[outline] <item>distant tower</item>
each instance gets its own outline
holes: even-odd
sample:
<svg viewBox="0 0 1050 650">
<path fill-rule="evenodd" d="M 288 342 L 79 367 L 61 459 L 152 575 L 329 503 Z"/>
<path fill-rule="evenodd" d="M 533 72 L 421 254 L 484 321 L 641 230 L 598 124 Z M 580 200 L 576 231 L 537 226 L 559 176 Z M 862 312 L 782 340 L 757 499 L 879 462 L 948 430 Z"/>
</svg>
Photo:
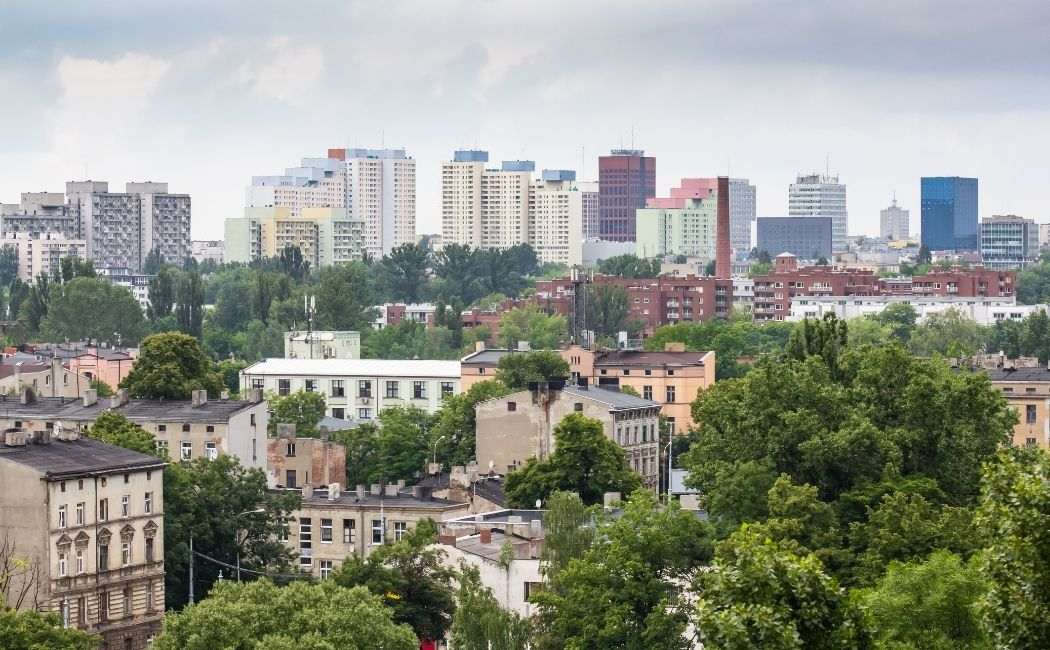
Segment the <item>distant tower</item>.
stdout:
<svg viewBox="0 0 1050 650">
<path fill-rule="evenodd" d="M 730 179 L 724 175 L 717 178 L 716 235 L 716 257 L 715 278 L 728 279 L 732 274 L 731 264 L 732 258 L 732 249 L 730 229 Z"/>
</svg>

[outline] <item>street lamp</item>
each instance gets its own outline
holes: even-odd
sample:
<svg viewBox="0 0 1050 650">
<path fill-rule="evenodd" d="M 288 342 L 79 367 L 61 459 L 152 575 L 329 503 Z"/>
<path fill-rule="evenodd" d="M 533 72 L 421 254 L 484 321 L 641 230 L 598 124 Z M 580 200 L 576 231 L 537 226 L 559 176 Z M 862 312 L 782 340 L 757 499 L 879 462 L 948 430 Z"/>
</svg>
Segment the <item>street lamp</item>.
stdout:
<svg viewBox="0 0 1050 650">
<path fill-rule="evenodd" d="M 446 436 L 442 435 L 434 441 L 432 447 L 433 451 L 432 458 L 432 464 L 436 464 L 436 448 L 439 443 L 444 440 Z"/>
<path fill-rule="evenodd" d="M 237 539 L 237 534 L 235 531 L 236 555 L 236 575 L 238 583 L 241 582 L 240 551 L 240 547 L 243 542 Z M 264 508 L 259 508 L 239 513 L 233 516 L 233 520 L 246 515 L 255 514 L 260 514 L 266 512 Z"/>
<path fill-rule="evenodd" d="M 667 477 L 666 494 L 667 504 L 669 505 L 671 497 L 671 484 L 672 462 L 672 450 L 673 440 L 669 440 L 667 447 Z"/>
</svg>

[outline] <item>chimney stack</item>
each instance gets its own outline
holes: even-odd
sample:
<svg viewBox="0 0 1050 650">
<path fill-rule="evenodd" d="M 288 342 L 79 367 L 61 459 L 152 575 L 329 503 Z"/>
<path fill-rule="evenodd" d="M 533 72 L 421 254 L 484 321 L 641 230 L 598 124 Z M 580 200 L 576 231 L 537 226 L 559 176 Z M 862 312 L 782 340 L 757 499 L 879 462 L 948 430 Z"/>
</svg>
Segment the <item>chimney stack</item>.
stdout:
<svg viewBox="0 0 1050 650">
<path fill-rule="evenodd" d="M 117 408 L 124 405 L 128 402 L 128 393 L 127 389 L 118 389 L 110 399 L 110 408 Z"/>
<path fill-rule="evenodd" d="M 716 227 L 716 268 L 715 277 L 719 279 L 731 279 L 731 272 L 732 250 L 730 238 L 729 178 L 725 176 L 718 176 L 717 181 Z"/>
<path fill-rule="evenodd" d="M 207 395 L 207 390 L 198 390 L 191 391 L 191 401 L 192 407 L 198 407 L 202 406 L 206 404 L 208 400 Z"/>
<path fill-rule="evenodd" d="M 491 529 L 486 528 L 482 528 L 479 532 L 480 536 L 480 543 L 485 544 L 490 544 L 492 541 L 492 536 Z"/>
<path fill-rule="evenodd" d="M 82 405 L 87 408 L 96 404 L 98 400 L 97 389 L 84 389 L 82 396 Z"/>
</svg>

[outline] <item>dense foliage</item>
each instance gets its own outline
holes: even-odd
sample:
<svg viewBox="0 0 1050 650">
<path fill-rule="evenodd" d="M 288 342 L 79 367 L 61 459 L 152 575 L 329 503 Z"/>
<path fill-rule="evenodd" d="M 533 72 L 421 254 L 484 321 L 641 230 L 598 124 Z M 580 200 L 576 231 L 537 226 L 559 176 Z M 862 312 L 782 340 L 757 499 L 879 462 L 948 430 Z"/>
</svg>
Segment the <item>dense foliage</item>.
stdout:
<svg viewBox="0 0 1050 650">
<path fill-rule="evenodd" d="M 223 377 L 214 369 L 214 365 L 196 339 L 186 334 L 175 332 L 152 335 L 144 340 L 141 346 L 139 356 L 132 369 L 119 386 L 128 390 L 131 397 L 149 399 L 189 399 L 193 390 L 207 390 L 210 397 L 217 398 L 224 388 Z"/>
<path fill-rule="evenodd" d="M 62 622 L 57 614 L 44 614 L 33 611 L 15 611 L 6 609 L 0 606 L 0 646 L 6 650 L 93 650 L 99 646 L 99 637 L 75 629 L 63 627 Z"/>
</svg>

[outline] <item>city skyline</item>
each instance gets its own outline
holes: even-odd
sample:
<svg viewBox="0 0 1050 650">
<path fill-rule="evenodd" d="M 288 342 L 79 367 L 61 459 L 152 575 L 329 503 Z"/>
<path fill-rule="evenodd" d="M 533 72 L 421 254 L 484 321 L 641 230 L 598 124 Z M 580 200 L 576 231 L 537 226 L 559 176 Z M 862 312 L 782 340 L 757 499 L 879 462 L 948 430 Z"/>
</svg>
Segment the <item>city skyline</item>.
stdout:
<svg viewBox="0 0 1050 650">
<path fill-rule="evenodd" d="M 1040 191 L 1050 135 L 1046 129 L 1050 48 L 1040 29 L 1050 15 L 1045 3 L 1019 2 L 1013 11 L 989 15 L 982 3 L 938 3 L 916 9 L 910 3 L 794 6 L 662 3 L 639 16 L 636 7 L 582 2 L 558 9 L 556 22 L 545 6 L 459 3 L 330 4 L 306 15 L 294 7 L 188 2 L 178 10 L 118 3 L 104 8 L 67 7 L 61 19 L 36 6 L 8 6 L 0 33 L 0 81 L 17 101 L 1 107 L 0 202 L 17 202 L 20 191 L 59 191 L 67 180 L 161 178 L 194 197 L 194 239 L 220 238 L 224 219 L 242 211 L 243 189 L 260 170 L 281 169 L 304 153 L 336 147 L 404 148 L 417 160 L 417 232 L 440 232 L 440 168 L 456 148 L 483 148 L 503 158 L 535 159 L 538 168 L 575 169 L 580 181 L 597 180 L 598 157 L 618 148 L 640 148 L 657 159 L 656 195 L 665 194 L 680 178 L 725 175 L 749 179 L 757 188 L 757 216 L 786 216 L 788 186 L 799 173 L 831 171 L 849 188 L 850 234 L 879 232 L 879 213 L 896 193 L 898 204 L 918 216 L 921 175 L 979 177 L 981 184 L 979 216 L 1013 213 L 1043 221 L 1048 217 Z"/>
</svg>

